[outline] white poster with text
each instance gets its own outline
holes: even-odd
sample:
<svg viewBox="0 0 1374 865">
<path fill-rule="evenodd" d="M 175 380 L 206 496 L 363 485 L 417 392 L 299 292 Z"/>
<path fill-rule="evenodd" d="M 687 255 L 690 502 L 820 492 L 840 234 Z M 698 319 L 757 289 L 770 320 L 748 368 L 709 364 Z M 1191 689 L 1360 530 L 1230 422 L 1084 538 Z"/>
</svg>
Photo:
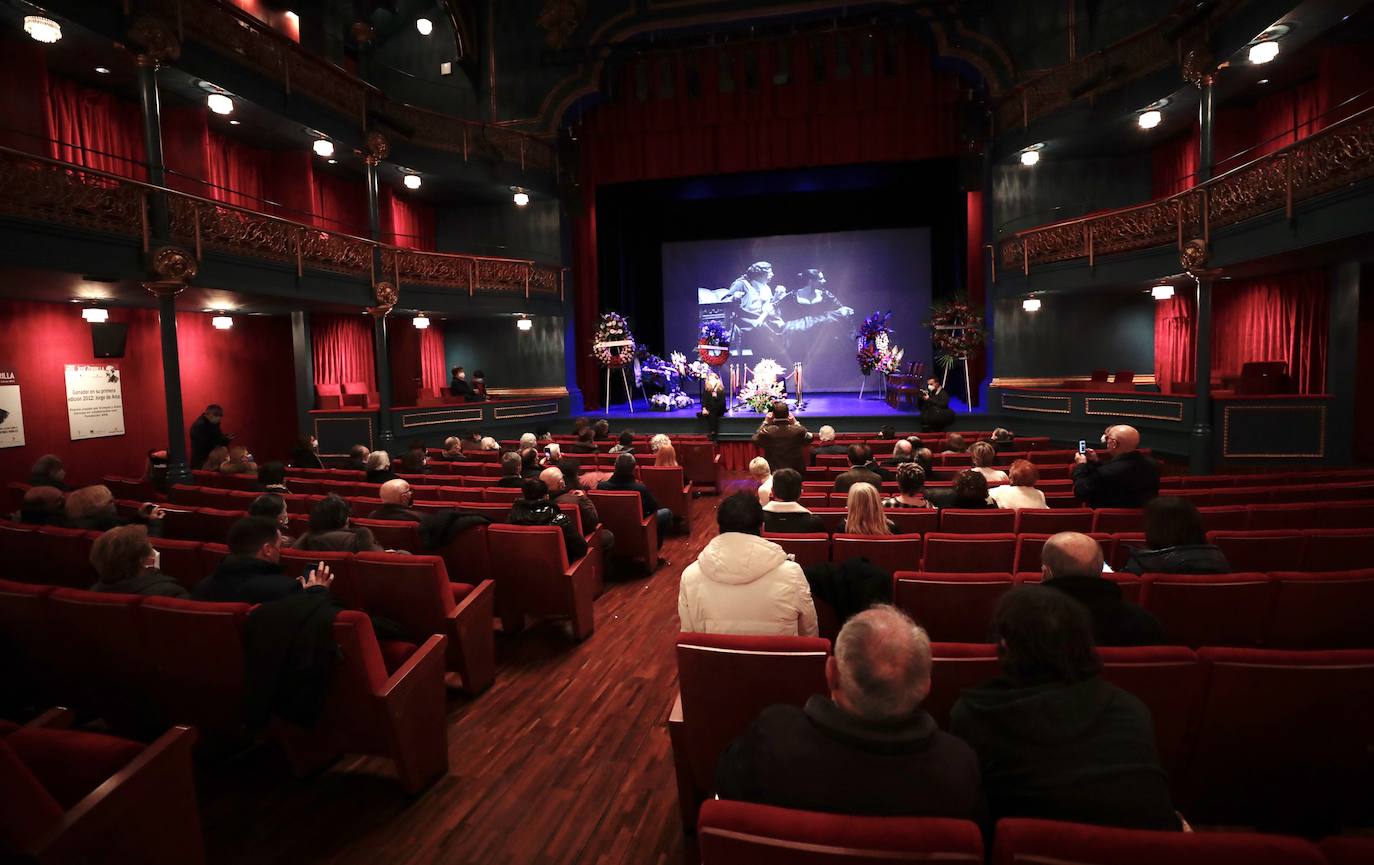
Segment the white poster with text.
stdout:
<svg viewBox="0 0 1374 865">
<path fill-rule="evenodd" d="M 17 373 L 12 369 L 0 368 L 0 448 L 20 447 L 25 444 L 20 388 Z"/>
<path fill-rule="evenodd" d="M 71 440 L 76 440 L 123 435 L 125 431 L 121 379 L 118 367 L 114 365 L 67 364 L 64 368 Z"/>
</svg>

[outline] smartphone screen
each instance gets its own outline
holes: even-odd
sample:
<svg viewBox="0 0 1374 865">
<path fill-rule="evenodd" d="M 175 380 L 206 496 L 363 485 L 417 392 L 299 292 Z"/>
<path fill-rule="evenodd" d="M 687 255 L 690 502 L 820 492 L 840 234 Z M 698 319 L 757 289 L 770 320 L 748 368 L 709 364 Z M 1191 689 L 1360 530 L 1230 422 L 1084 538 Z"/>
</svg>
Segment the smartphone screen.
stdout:
<svg viewBox="0 0 1374 865">
<path fill-rule="evenodd" d="M 1078 454 L 1086 454 L 1086 440 L 1080 440 L 1078 443 Z"/>
</svg>

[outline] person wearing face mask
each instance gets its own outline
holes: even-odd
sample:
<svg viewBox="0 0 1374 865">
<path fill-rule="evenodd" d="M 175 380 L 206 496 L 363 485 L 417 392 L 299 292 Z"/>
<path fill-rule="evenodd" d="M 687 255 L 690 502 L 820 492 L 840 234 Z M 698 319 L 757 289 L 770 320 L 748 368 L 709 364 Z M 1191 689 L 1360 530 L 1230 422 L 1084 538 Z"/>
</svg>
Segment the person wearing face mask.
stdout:
<svg viewBox="0 0 1374 865">
<path fill-rule="evenodd" d="M 100 579 L 91 587 L 91 591 L 183 598 L 190 598 L 190 592 L 173 578 L 160 572 L 160 553 L 149 543 L 147 528 L 141 525 L 115 527 L 102 534 L 92 545 L 90 561 Z"/>
<path fill-rule="evenodd" d="M 192 594 L 195 600 L 222 602 L 266 603 L 284 598 L 302 591 L 327 591 L 333 579 L 328 566 L 322 563 L 305 577 L 293 579 L 285 574 L 279 564 L 283 538 L 277 522 L 269 518 L 249 516 L 238 521 L 231 527 L 228 537 L 229 554 L 212 573 L 197 584 Z"/>
</svg>

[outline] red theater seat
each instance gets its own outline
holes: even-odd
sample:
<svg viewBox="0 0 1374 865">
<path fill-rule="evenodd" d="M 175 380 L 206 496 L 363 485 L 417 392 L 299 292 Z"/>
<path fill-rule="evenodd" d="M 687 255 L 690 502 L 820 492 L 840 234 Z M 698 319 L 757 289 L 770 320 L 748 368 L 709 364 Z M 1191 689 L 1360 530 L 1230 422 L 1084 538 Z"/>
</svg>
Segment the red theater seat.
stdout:
<svg viewBox="0 0 1374 865">
<path fill-rule="evenodd" d="M 1094 510 L 1087 508 L 1043 509 L 1027 508 L 1016 511 L 1017 517 L 1015 531 L 1022 534 L 1027 533 L 1050 535 L 1065 531 L 1088 533 L 1093 530 Z"/>
<path fill-rule="evenodd" d="M 970 821 L 936 818 L 886 817 L 860 817 L 792 810 L 750 803 L 716 800 L 703 803 L 697 828 L 702 865 L 888 865 L 896 861 L 983 865 L 982 837 L 977 825 Z"/>
<path fill-rule="evenodd" d="M 643 516 L 639 492 L 594 490 L 587 493 L 595 505 L 602 524 L 614 534 L 616 541 L 614 549 L 616 556 L 642 559 L 650 573 L 657 568 L 659 549 L 658 525 L 655 515 Z"/>
<path fill-rule="evenodd" d="M 1210 646 L 1258 646 L 1274 603 L 1276 585 L 1264 573 L 1233 573 L 1216 575 L 1148 574 L 1143 576 L 1142 606 L 1159 619 L 1171 643 L 1193 647 Z"/>
<path fill-rule="evenodd" d="M 159 569 L 165 574 L 172 577 L 189 591 L 207 574 L 202 569 L 201 549 L 203 544 L 198 541 L 149 538 L 150 543 L 159 553 Z"/>
<path fill-rule="evenodd" d="M 489 486 L 482 490 L 483 502 L 489 503 L 510 504 L 523 497 L 523 491 L 519 488 L 509 488 Z"/>
<path fill-rule="evenodd" d="M 51 656 L 56 663 L 59 677 L 70 687 L 76 707 L 106 720 L 113 729 L 135 733 L 155 728 L 159 721 L 165 721 L 155 709 L 155 696 L 152 692 L 153 675 L 147 663 L 148 651 L 137 613 L 141 596 L 59 588 L 48 597 L 46 622 L 54 645 Z"/>
<path fill-rule="evenodd" d="M 831 555 L 832 560 L 841 563 L 855 557 L 864 557 L 873 565 L 889 573 L 914 570 L 919 567 L 922 550 L 922 541 L 920 535 L 885 535 L 869 536 L 841 533 L 834 536 Z"/>
<path fill-rule="evenodd" d="M 1010 572 L 947 573 L 898 571 L 894 576 L 893 603 L 925 628 L 933 641 L 946 642 L 980 642 L 988 638 L 994 608 L 1002 594 L 1012 588 L 1013 582 Z"/>
<path fill-rule="evenodd" d="M 1309 842 L 1298 838 L 1230 832 L 1196 832 L 1190 833 L 1121 829 L 1043 820 L 1008 818 L 997 822 L 990 865 L 1022 865 L 1060 863 L 1078 865 L 1270 865 L 1326 865 L 1321 852 Z"/>
<path fill-rule="evenodd" d="M 891 508 L 886 510 L 886 516 L 894 523 L 897 534 L 908 535 L 918 534 L 922 535 L 939 531 L 940 512 L 933 508 L 917 508 L 911 509 Z"/>
<path fill-rule="evenodd" d="M 1323 839 L 1318 845 L 1329 865 L 1368 865 L 1374 861 L 1374 837 L 1366 836 L 1343 836 Z"/>
<path fill-rule="evenodd" d="M 1144 532 L 1144 515 L 1142 509 L 1113 508 L 1095 508 L 1092 531 L 1102 533 L 1137 532 Z"/>
<path fill-rule="evenodd" d="M 99 533 L 44 525 L 30 538 L 30 542 L 36 544 L 31 564 L 36 570 L 32 575 L 52 584 L 76 588 L 86 589 L 96 582 L 98 576 L 90 562 L 90 552 L 95 539 Z"/>
<path fill-rule="evenodd" d="M 1149 708 L 1154 724 L 1156 748 L 1165 771 L 1172 779 L 1183 766 L 1187 739 L 1201 701 L 1203 685 L 1203 671 L 1195 653 L 1190 649 L 1178 646 L 1154 647 L 1099 647 L 1098 652 L 1103 664 L 1102 678 L 1140 698 Z"/>
<path fill-rule="evenodd" d="M 1267 647 L 1299 649 L 1340 648 L 1374 648 L 1374 629 L 1371 625 L 1371 613 L 1374 609 L 1374 568 L 1348 571 L 1319 573 L 1275 572 L 1270 575 L 1277 587 L 1273 607 L 1262 640 Z"/>
<path fill-rule="evenodd" d="M 921 570 L 929 572 L 982 573 L 1011 573 L 1014 564 L 1016 545 L 1016 536 L 1010 533 L 1000 534 L 957 534 L 933 533 L 925 536 L 924 552 Z"/>
<path fill-rule="evenodd" d="M 963 690 L 999 676 L 1001 671 L 995 645 L 986 643 L 932 642 L 933 667 L 931 691 L 921 705 L 934 718 L 941 729 L 948 729 L 949 712 Z"/>
<path fill-rule="evenodd" d="M 363 519 L 353 519 L 351 525 L 367 528 L 372 534 L 377 543 L 387 550 L 400 550 L 419 553 L 423 551 L 419 533 L 419 524 L 411 521 L 382 521 Z"/>
<path fill-rule="evenodd" d="M 315 388 L 317 409 L 337 409 L 343 406 L 343 395 L 341 385 L 335 382 L 329 383 L 316 383 Z"/>
<path fill-rule="evenodd" d="M 572 563 L 568 561 L 562 531 L 555 526 L 523 526 L 492 524 L 487 529 L 489 546 L 500 565 L 492 574 L 496 593 L 495 606 L 497 615 L 508 632 L 521 630 L 527 617 L 565 617 L 570 620 L 573 638 L 584 640 L 594 629 L 593 600 L 600 586 L 599 551 L 593 551 Z"/>
<path fill-rule="evenodd" d="M 1343 571 L 1365 567 L 1374 562 L 1374 529 L 1311 529 L 1306 532 L 1306 556 L 1302 570 L 1314 572 Z"/>
<path fill-rule="evenodd" d="M 684 472 L 685 480 L 693 485 L 694 489 L 710 488 L 713 493 L 718 494 L 722 488 L 720 455 L 716 452 L 714 444 L 707 442 L 686 442 L 680 441 L 677 446 L 678 458 Z"/>
<path fill-rule="evenodd" d="M 685 480 L 684 471 L 681 467 L 643 465 L 639 467 L 639 476 L 661 507 L 666 507 L 677 517 L 685 522 L 689 519 L 692 484 Z"/>
<path fill-rule="evenodd" d="M 243 636 L 250 605 L 241 603 L 210 603 L 181 599 L 148 597 L 138 607 L 139 622 L 145 638 L 146 665 L 154 672 L 152 690 L 170 721 L 195 726 L 205 743 L 213 746 L 242 742 L 246 735 L 242 727 L 241 710 L 245 686 L 245 672 Z"/>
<path fill-rule="evenodd" d="M 1304 570 L 1306 538 L 1303 534 L 1293 531 L 1229 532 L 1209 532 L 1206 541 L 1219 547 L 1235 572 L 1254 572 L 1280 570 Z"/>
<path fill-rule="evenodd" d="M 825 533 L 817 533 L 777 534 L 764 532 L 763 537 L 780 545 L 787 553 L 792 554 L 797 564 L 804 566 L 830 562 L 830 536 Z"/>
<path fill-rule="evenodd" d="M 1205 531 L 1243 531 L 1250 527 L 1251 514 L 1247 506 L 1209 506 L 1199 508 L 1200 514 Z M 1143 531 L 1143 526 L 1135 531 Z"/>
<path fill-rule="evenodd" d="M 1015 530 L 1017 511 L 1008 509 L 941 509 L 940 513 L 940 531 L 945 533 L 976 534 L 1010 533 Z"/>
<path fill-rule="evenodd" d="M 824 669 L 830 646 L 827 640 L 811 637 L 744 636 L 685 633 L 678 638 L 677 653 L 680 694 L 668 722 L 685 831 L 695 828 L 698 805 L 714 789 L 717 763 L 726 746 L 744 731 L 765 707 L 779 703 L 801 706 L 813 694 L 828 694 Z"/>
<path fill-rule="evenodd" d="M 56 662 L 53 658 L 53 643 L 48 622 L 48 599 L 56 587 L 16 582 L 0 579 L 0 650 L 6 659 L 6 668 L 14 678 L 6 684 L 6 697 L 13 697 L 17 703 L 28 698 L 35 705 L 50 705 L 63 698 L 64 684 L 58 677 Z"/>
</svg>

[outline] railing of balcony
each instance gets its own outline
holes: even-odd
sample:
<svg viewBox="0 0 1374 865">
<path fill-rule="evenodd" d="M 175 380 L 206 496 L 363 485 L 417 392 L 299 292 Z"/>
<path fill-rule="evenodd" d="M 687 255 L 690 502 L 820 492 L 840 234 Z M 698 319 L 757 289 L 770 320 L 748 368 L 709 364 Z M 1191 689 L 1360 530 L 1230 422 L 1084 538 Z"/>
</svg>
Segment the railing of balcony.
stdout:
<svg viewBox="0 0 1374 865">
<path fill-rule="evenodd" d="M 307 270 L 338 272 L 373 281 L 389 279 L 397 283 L 423 284 L 458 290 L 471 296 L 482 294 L 531 297 L 537 295 L 563 297 L 566 267 L 530 260 L 409 250 L 314 226 L 5 147 L 0 147 L 0 214 L 69 227 L 135 238 L 146 252 L 151 245 L 150 208 L 154 194 L 165 193 L 170 207 L 172 240 L 193 249 L 199 259 L 206 249 L 293 266 L 299 276 Z M 383 273 L 373 273 L 373 247 L 380 247 Z"/>
<path fill-rule="evenodd" d="M 1019 232 L 997 244 L 995 263 L 1002 271 L 1029 274 L 1032 265 L 1086 259 L 1091 266 L 1099 255 L 1146 249 L 1174 242 L 1181 247 L 1194 237 L 1209 239 L 1211 230 L 1282 209 L 1291 220 L 1295 203 L 1374 177 L 1374 108 L 1368 108 L 1294 143 L 1231 170 L 1184 192 L 1140 205 L 1046 225 Z"/>
</svg>

